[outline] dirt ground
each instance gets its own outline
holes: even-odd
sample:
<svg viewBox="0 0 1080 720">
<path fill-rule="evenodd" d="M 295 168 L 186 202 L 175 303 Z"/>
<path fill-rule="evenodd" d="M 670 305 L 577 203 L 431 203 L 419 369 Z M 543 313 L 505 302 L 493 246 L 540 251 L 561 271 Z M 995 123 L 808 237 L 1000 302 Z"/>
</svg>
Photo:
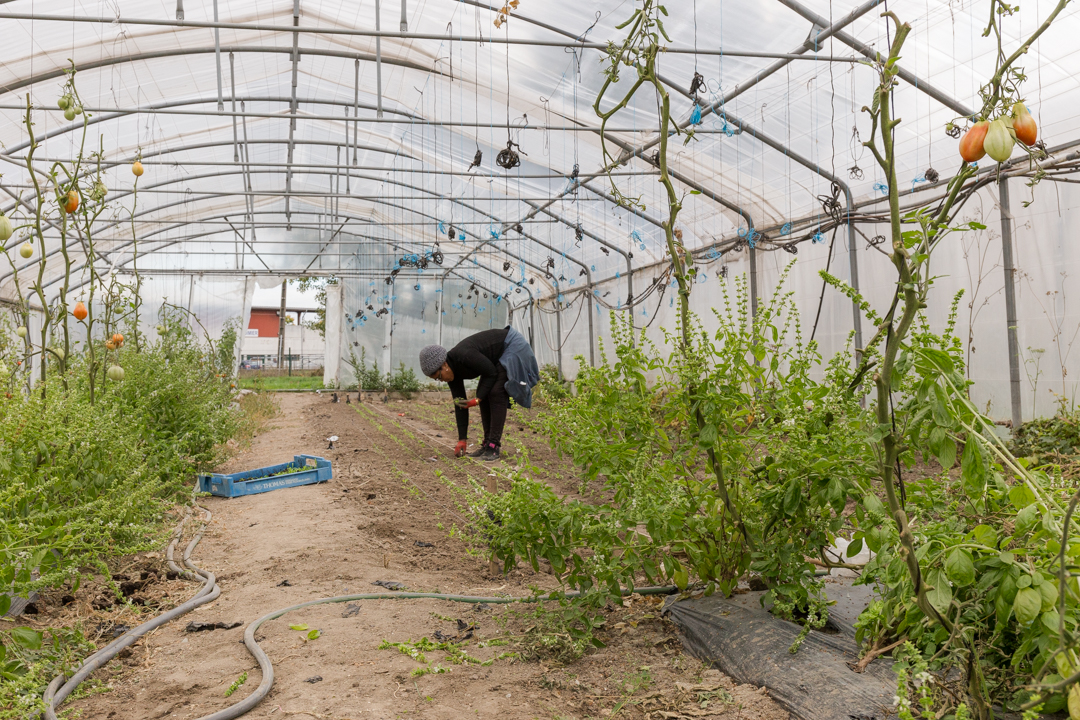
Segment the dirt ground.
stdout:
<svg viewBox="0 0 1080 720">
<path fill-rule="evenodd" d="M 331 482 L 233 499 L 207 498 L 200 501 L 214 516 L 192 561 L 217 575 L 222 597 L 145 637 L 128 653 L 97 673 L 98 691 L 65 705 L 87 718 L 198 718 L 236 703 L 259 686 L 260 670 L 241 642 L 246 625 L 272 610 L 324 597 L 383 591 L 375 581 L 396 581 L 410 590 L 475 595 L 529 596 L 531 587 L 555 588 L 558 580 L 523 565 L 506 575 L 489 572 L 488 562 L 450 534 L 452 523 L 461 521 L 445 482 L 485 481 L 497 468 L 452 456 L 453 422 L 450 404 L 364 400 L 333 404 L 329 394 L 280 394 L 281 416 L 221 469 L 234 472 L 291 460 L 294 454 L 316 454 L 333 461 L 335 478 Z M 521 651 L 519 640 L 532 625 L 526 606 L 476 606 L 437 600 L 377 600 L 315 606 L 266 623 L 257 634 L 276 671 L 272 693 L 245 717 L 356 720 L 363 718 L 552 718 L 735 718 L 783 720 L 789 717 L 761 689 L 739 685 L 682 652 L 674 627 L 659 617 L 657 600 L 635 596 L 625 608 L 613 608 L 601 638 L 608 644 L 563 667 L 552 659 L 529 662 L 506 654 Z M 118 604 L 90 582 L 71 599 L 58 592 L 46 597 L 31 620 L 36 627 L 80 624 L 100 641 L 192 596 L 198 586 L 166 575 L 160 553 L 147 553 L 119 567 L 113 576 L 144 615 Z M 510 417 L 503 463 L 521 460 L 523 449 L 556 491 L 572 495 L 579 491 L 573 469 L 543 444 L 518 415 Z M 443 650 L 425 651 L 426 664 L 384 644 L 463 634 L 475 626 L 463 652 L 490 665 L 454 664 Z M 233 629 L 185 632 L 191 622 L 242 623 Z M 246 672 L 246 681 L 227 699 L 227 690 Z M 310 630 L 322 631 L 317 639 L 306 639 Z M 324 438 L 338 436 L 332 450 Z"/>
</svg>

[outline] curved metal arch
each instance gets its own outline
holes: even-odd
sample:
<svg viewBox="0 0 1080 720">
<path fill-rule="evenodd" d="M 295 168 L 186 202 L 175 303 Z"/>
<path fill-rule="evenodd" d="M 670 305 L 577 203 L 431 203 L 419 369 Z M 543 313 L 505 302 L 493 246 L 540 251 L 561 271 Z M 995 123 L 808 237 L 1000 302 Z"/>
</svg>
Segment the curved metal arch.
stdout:
<svg viewBox="0 0 1080 720">
<path fill-rule="evenodd" d="M 217 50 L 212 46 L 196 48 L 178 48 L 110 57 L 92 61 L 76 66 L 78 71 L 83 72 L 119 64 L 166 58 L 185 55 L 214 54 Z M 66 70 L 62 68 L 39 73 L 5 86 L 0 86 L 0 95 L 18 90 L 28 86 L 65 76 Z M 374 63 L 376 59 L 374 54 L 366 53 L 302 48 L 299 55 L 328 56 Z M 221 46 L 220 53 L 265 53 L 293 55 L 293 48 L 288 46 Z M 383 64 L 394 65 L 427 73 L 444 74 L 440 71 L 405 60 L 384 57 L 380 60 Z"/>
</svg>

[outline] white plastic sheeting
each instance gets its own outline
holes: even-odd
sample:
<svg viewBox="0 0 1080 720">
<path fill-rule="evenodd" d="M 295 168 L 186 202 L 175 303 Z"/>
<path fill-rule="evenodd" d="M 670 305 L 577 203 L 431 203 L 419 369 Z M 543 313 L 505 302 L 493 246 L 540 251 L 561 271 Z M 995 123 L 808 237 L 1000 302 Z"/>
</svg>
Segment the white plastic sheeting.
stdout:
<svg viewBox="0 0 1080 720">
<path fill-rule="evenodd" d="M 351 3 L 218 1 L 219 30 L 189 25 L 213 21 L 214 3 L 187 4 L 185 26 L 176 26 L 174 3 L 142 1 L 38 3 L 14 0 L 0 4 L 6 35 L 0 54 L 0 207 L 17 221 L 26 215 L 13 198 L 30 196 L 24 109 L 29 96 L 40 170 L 78 155 L 83 122 L 66 122 L 55 105 L 69 57 L 78 69 L 76 83 L 88 116 L 86 151 L 103 149 L 102 176 L 115 206 L 100 217 L 95 235 L 98 271 L 131 269 L 137 248 L 151 315 L 162 298 L 194 309 L 211 334 L 230 316 L 247 317 L 252 277 L 335 275 L 342 281 L 342 359 L 363 347 L 382 369 L 415 365 L 415 350 L 432 339 L 448 345 L 471 331 L 512 321 L 530 330 L 539 355 L 571 371 L 573 355 L 606 335 L 606 304 L 620 310 L 660 272 L 664 249 L 658 225 L 664 205 L 652 164 L 635 157 L 619 169 L 618 187 L 646 207 L 640 215 L 615 207 L 607 179 L 576 183 L 603 165 L 592 104 L 603 81 L 600 51 L 582 44 L 617 40 L 634 3 L 523 0 L 509 23 L 496 30 L 493 9 L 475 0 L 407 0 L 409 37 L 373 37 L 375 0 Z M 880 51 L 888 45 L 889 27 L 873 4 L 821 0 L 753 2 L 669 3 L 666 25 L 675 49 L 660 60 L 677 119 L 687 120 L 694 106 L 686 91 L 696 70 L 706 79 L 700 102 L 714 106 L 686 147 L 674 137 L 671 164 L 687 193 L 680 221 L 688 248 L 699 251 L 757 229 L 774 239 L 814 234 L 833 176 L 848 185 L 856 203 L 880 198 L 881 174 L 859 142 L 870 134 L 864 105 L 877 78 L 870 66 L 824 59 L 862 59 L 846 36 Z M 984 3 L 930 0 L 889 7 L 913 27 L 901 64 L 923 84 L 900 83 L 895 93 L 900 181 L 906 194 L 923 186 L 930 167 L 948 177 L 957 166 L 956 143 L 943 128 L 978 105 L 978 84 L 992 72 L 995 44 L 983 37 Z M 1043 183 L 1031 208 L 1021 208 L 1021 181 L 1014 181 L 1021 347 L 1038 371 L 1038 412 L 1050 410 L 1049 387 L 1071 396 L 1074 356 L 1064 350 L 1080 320 L 1074 307 L 1069 220 L 1080 203 L 1071 185 Z M 958 242 L 940 253 L 940 293 L 964 286 L 977 302 L 971 370 L 978 396 L 998 415 L 1009 414 L 997 214 L 991 191 L 974 202 L 987 216 L 986 248 L 978 273 Z M 1069 8 L 1025 56 L 1027 102 L 1051 148 L 1080 140 L 1075 127 L 1080 96 L 1073 40 L 1080 32 L 1080 14 Z M 610 122 L 612 147 L 641 147 L 655 138 L 656 103 L 644 92 Z M 808 325 L 817 309 L 826 243 L 804 242 L 791 281 Z M 842 346 L 851 327 L 851 305 L 827 289 L 816 334 L 826 353 Z M 892 268 L 857 239 L 861 287 L 872 299 L 889 292 Z M 1036 0 L 1004 23 L 1006 48 L 1031 32 L 1054 5 Z M 715 269 L 726 263 L 734 275 L 748 270 L 745 250 L 715 259 L 693 302 L 705 312 L 718 287 Z M 758 255 L 760 294 L 767 294 L 787 256 L 763 240 Z M 55 298 L 63 272 L 57 232 L 49 230 L 45 290 Z M 634 308 L 635 320 L 670 327 L 669 293 Z M 848 238 L 837 234 L 830 268 L 848 279 Z M 493 162 L 509 141 L 519 144 L 521 166 L 507 172 Z M 71 239 L 75 287 L 88 280 L 82 245 Z M 41 258 L 25 261 L 12 254 L 25 293 Z M 737 52 L 802 54 L 768 75 L 777 58 L 741 57 Z M 383 0 L 382 29 L 397 30 L 398 1 Z M 0 300 L 16 297 L 13 273 L 0 266 Z M 136 195 L 128 164 L 139 155 L 146 168 Z M 570 304 L 591 281 L 588 313 L 582 301 L 552 316 L 557 303 Z M 427 258 L 442 253 L 422 273 L 400 262 Z M 848 35 L 819 39 L 835 23 Z M 623 81 L 603 103 L 608 108 L 627 84 Z M 336 32 L 291 32 L 295 26 Z M 478 150 L 483 161 L 467 173 Z"/>
</svg>

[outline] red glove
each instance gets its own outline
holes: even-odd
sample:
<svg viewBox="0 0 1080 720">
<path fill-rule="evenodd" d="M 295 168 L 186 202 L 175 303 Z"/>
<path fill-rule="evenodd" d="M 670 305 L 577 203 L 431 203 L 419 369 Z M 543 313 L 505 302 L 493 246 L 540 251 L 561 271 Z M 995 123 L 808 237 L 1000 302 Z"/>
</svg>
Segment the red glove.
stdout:
<svg viewBox="0 0 1080 720">
<path fill-rule="evenodd" d="M 467 447 L 467 440 L 459 440 L 456 445 L 454 451 L 455 457 L 462 457 L 465 455 Z"/>
<path fill-rule="evenodd" d="M 468 409 L 478 405 L 479 401 L 476 399 L 466 400 L 462 398 L 457 398 L 454 402 L 457 407 L 465 409 Z"/>
</svg>

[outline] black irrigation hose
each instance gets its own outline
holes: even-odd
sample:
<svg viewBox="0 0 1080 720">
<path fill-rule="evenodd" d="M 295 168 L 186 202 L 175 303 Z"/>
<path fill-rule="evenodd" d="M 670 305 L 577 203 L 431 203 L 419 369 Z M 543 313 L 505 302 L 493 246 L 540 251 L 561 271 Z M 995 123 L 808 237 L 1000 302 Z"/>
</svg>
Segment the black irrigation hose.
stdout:
<svg viewBox="0 0 1080 720">
<path fill-rule="evenodd" d="M 131 630 L 88 657 L 68 680 L 63 674 L 56 677 L 45 691 L 43 698 L 46 705 L 45 720 L 57 720 L 56 709 L 91 673 L 108 663 L 121 651 L 152 630 L 200 606 L 218 598 L 220 591 L 214 575 L 195 566 L 189 556 L 202 538 L 203 530 L 199 531 L 185 549 L 183 561 L 188 570 L 183 570 L 173 562 L 173 552 L 189 515 L 178 526 L 166 554 L 169 568 L 188 579 L 201 579 L 204 585 L 191 600 Z M 255 640 L 255 634 L 263 624 L 295 610 L 318 605 L 363 600 L 396 599 L 436 599 L 474 604 L 500 604 L 541 602 L 544 596 L 514 597 L 485 597 L 432 593 L 393 592 L 347 595 L 315 600 L 272 611 L 249 625 L 245 632 L 244 643 L 247 650 L 259 663 L 262 679 L 257 689 L 249 696 L 229 707 L 196 720 L 232 720 L 249 712 L 267 696 L 273 686 L 274 672 L 270 659 Z M 673 594 L 678 589 L 673 586 L 637 588 L 632 592 L 643 595 Z M 201 507 L 206 514 L 205 521 L 209 523 L 212 513 Z M 569 598 L 580 596 L 579 591 L 564 594 Z M 623 589 L 621 594 L 630 595 L 631 591 Z"/>
<path fill-rule="evenodd" d="M 169 568 L 178 574 L 189 579 L 203 580 L 203 586 L 191 600 L 125 633 L 85 659 L 69 680 L 65 675 L 58 675 L 47 688 L 43 696 L 46 707 L 44 715 L 45 720 L 58 720 L 55 709 L 93 672 L 106 664 L 124 649 L 152 630 L 200 606 L 218 598 L 220 591 L 213 574 L 202 570 L 190 562 L 190 555 L 202 538 L 205 527 L 198 532 L 184 551 L 183 561 L 188 570 L 182 569 L 173 562 L 173 553 L 189 515 L 179 524 L 168 547 L 166 555 Z M 205 521 L 209 521 L 212 516 L 210 511 L 203 509 L 206 514 Z"/>
</svg>

